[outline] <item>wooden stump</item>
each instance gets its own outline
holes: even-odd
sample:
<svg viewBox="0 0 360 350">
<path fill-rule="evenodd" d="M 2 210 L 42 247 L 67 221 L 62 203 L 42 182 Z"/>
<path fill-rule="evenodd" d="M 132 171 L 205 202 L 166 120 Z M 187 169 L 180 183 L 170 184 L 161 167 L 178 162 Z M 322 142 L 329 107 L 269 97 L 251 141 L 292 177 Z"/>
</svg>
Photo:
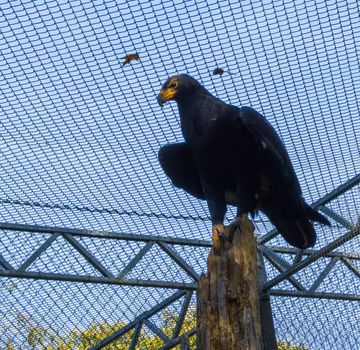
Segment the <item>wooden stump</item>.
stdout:
<svg viewBox="0 0 360 350">
<path fill-rule="evenodd" d="M 212 250 L 208 258 L 208 273 L 200 278 L 197 293 L 197 350 L 262 350 L 261 329 L 258 276 L 257 275 L 257 249 L 256 240 L 253 234 L 254 228 L 252 223 L 247 217 L 243 217 L 239 220 L 240 226 L 235 232 L 232 242 L 226 245 L 221 255 L 215 255 Z"/>
</svg>

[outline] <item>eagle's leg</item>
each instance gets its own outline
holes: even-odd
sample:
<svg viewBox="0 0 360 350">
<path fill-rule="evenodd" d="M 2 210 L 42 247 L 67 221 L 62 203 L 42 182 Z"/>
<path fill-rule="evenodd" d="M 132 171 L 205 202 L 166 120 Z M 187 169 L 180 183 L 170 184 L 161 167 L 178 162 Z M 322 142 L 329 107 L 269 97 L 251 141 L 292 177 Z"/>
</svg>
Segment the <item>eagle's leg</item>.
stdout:
<svg viewBox="0 0 360 350">
<path fill-rule="evenodd" d="M 225 238 L 227 235 L 227 227 L 226 227 L 222 224 L 215 224 L 212 229 L 212 233 L 213 249 L 215 253 L 215 254 L 220 255 L 225 249 Z"/>
<path fill-rule="evenodd" d="M 229 225 L 228 230 L 227 239 L 231 241 L 236 230 L 240 228 L 240 224 L 242 217 L 246 217 L 250 213 L 253 218 L 256 209 L 258 200 L 258 196 L 253 189 L 249 185 L 245 190 L 242 186 L 238 186 L 236 196 L 237 208 L 237 212 L 236 219 Z"/>
<path fill-rule="evenodd" d="M 227 235 L 227 239 L 230 241 L 232 241 L 235 231 L 241 227 L 241 223 L 244 219 L 244 218 L 248 219 L 248 215 L 244 213 L 240 216 L 237 216 L 235 220 L 227 227 L 228 231 Z M 251 223 L 252 227 L 249 229 L 254 230 L 254 225 L 251 220 L 246 220 Z"/>
<path fill-rule="evenodd" d="M 224 241 L 223 236 L 227 234 L 227 230 L 223 223 L 226 212 L 226 204 L 224 199 L 222 195 L 218 193 L 212 193 L 206 192 L 207 198 L 207 202 L 210 213 L 211 218 L 213 227 L 212 230 L 212 237 L 214 252 L 217 254 L 221 254 L 224 250 Z"/>
</svg>

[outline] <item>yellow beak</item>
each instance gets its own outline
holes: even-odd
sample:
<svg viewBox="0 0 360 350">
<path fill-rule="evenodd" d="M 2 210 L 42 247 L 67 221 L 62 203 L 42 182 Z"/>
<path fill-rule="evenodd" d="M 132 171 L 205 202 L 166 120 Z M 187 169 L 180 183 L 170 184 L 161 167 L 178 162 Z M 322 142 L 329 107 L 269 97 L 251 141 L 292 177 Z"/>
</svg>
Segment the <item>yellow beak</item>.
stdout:
<svg viewBox="0 0 360 350">
<path fill-rule="evenodd" d="M 160 106 L 163 106 L 164 103 L 173 98 L 175 94 L 175 90 L 167 89 L 161 89 L 159 94 L 157 98 L 157 100 Z"/>
</svg>

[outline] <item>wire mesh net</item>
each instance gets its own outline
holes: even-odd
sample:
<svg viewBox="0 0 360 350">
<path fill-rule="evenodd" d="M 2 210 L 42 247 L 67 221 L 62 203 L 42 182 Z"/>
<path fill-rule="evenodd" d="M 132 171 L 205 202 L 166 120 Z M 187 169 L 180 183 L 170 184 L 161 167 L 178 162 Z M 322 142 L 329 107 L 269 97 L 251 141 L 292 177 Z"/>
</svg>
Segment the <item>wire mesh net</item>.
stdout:
<svg viewBox="0 0 360 350">
<path fill-rule="evenodd" d="M 355 179 L 349 190 L 341 191 L 323 204 L 333 211 L 331 228 L 315 225 L 318 236 L 315 252 L 343 237 L 358 221 L 360 149 L 359 88 L 360 68 L 358 59 L 360 30 L 358 1 L 205 1 L 14 1 L 0 1 L 0 151 L 0 220 L 3 224 L 0 233 L 0 348 L 12 349 L 88 348 L 144 315 L 144 319 L 114 341 L 111 346 L 121 349 L 136 341 L 149 349 L 161 347 L 172 337 L 185 300 L 184 295 L 158 310 L 156 306 L 180 290 L 193 290 L 195 277 L 204 272 L 210 245 L 211 224 L 206 204 L 173 187 L 161 169 L 156 156 L 161 145 L 182 140 L 177 108 L 171 103 L 162 110 L 155 101 L 161 85 L 171 74 L 186 73 L 197 79 L 216 96 L 234 105 L 249 105 L 265 115 L 284 141 L 299 179 L 306 201 L 312 204 L 351 179 Z M 277 338 L 295 345 L 302 343 L 306 349 L 356 349 L 360 343 L 358 319 L 359 238 L 351 236 L 332 249 L 332 253 L 323 250 L 315 261 L 273 287 L 272 304 Z M 279 235 L 264 244 L 277 256 L 265 254 L 268 280 L 274 279 L 293 264 L 296 254 Z M 193 296 L 183 315 L 184 324 L 177 334 L 188 332 L 194 324 L 195 301 Z M 256 233 L 261 237 L 273 228 L 267 218 L 261 214 L 255 219 Z M 158 241 L 149 237 L 171 237 L 173 241 Z M 235 217 L 235 210 L 228 210 L 227 223 Z M 311 289 L 312 297 L 303 295 Z"/>
</svg>

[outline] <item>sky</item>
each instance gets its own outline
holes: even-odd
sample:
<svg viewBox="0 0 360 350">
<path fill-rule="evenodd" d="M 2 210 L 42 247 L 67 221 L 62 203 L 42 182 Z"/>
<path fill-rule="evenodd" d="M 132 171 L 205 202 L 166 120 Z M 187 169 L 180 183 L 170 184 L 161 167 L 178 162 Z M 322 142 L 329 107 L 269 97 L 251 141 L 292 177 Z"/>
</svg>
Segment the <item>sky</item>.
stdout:
<svg viewBox="0 0 360 350">
<path fill-rule="evenodd" d="M 266 116 L 283 139 L 295 168 L 306 200 L 311 203 L 357 174 L 360 155 L 359 83 L 360 69 L 358 56 L 360 29 L 358 1 L 150 1 L 0 1 L 0 142 L 1 156 L 0 217 L 2 222 L 31 224 L 204 239 L 210 239 L 211 225 L 206 205 L 173 187 L 158 164 L 157 153 L 161 145 L 182 140 L 176 104 L 168 104 L 162 109 L 157 105 L 156 96 L 163 82 L 172 74 L 188 73 L 203 83 L 210 92 L 230 104 L 251 106 Z M 20 234 L 3 232 L 0 243 L 6 257 L 16 266 L 45 238 L 27 238 L 26 243 Z M 354 223 L 358 219 L 359 189 L 354 189 L 328 206 Z M 129 258 L 139 247 L 118 247 L 114 252 L 111 243 L 98 252 L 93 241 L 89 245 L 104 261 L 110 256 L 112 261 Z M 335 224 L 331 229 L 316 226 L 319 238 L 316 248 L 321 248 L 345 231 Z M 44 258 L 44 264 L 59 270 L 61 263 L 53 266 L 54 256 L 61 262 L 63 257 L 71 255 L 69 248 L 61 245 Z M 257 233 L 266 233 L 272 226 L 261 214 L 256 223 Z M 194 254 L 190 262 L 201 271 L 206 260 Z M 139 53 L 139 60 L 123 66 L 125 54 Z M 122 317 L 127 317 L 128 299 L 124 288 Z M 69 258 L 63 268 L 70 273 L 75 263 Z M 211 74 L 216 67 L 229 71 L 221 76 Z M 316 349 L 321 349 L 314 336 L 310 340 Z M 280 237 L 272 243 L 286 245 Z M 355 250 L 356 243 L 347 245 L 346 249 Z M 228 221 L 234 217 L 234 212 L 229 210 Z M 49 293 L 57 288 L 49 284 Z M 342 278 L 334 276 L 333 283 Z M 338 347 L 347 348 L 342 341 Z M 19 298 L 25 293 L 19 289 Z"/>
</svg>

